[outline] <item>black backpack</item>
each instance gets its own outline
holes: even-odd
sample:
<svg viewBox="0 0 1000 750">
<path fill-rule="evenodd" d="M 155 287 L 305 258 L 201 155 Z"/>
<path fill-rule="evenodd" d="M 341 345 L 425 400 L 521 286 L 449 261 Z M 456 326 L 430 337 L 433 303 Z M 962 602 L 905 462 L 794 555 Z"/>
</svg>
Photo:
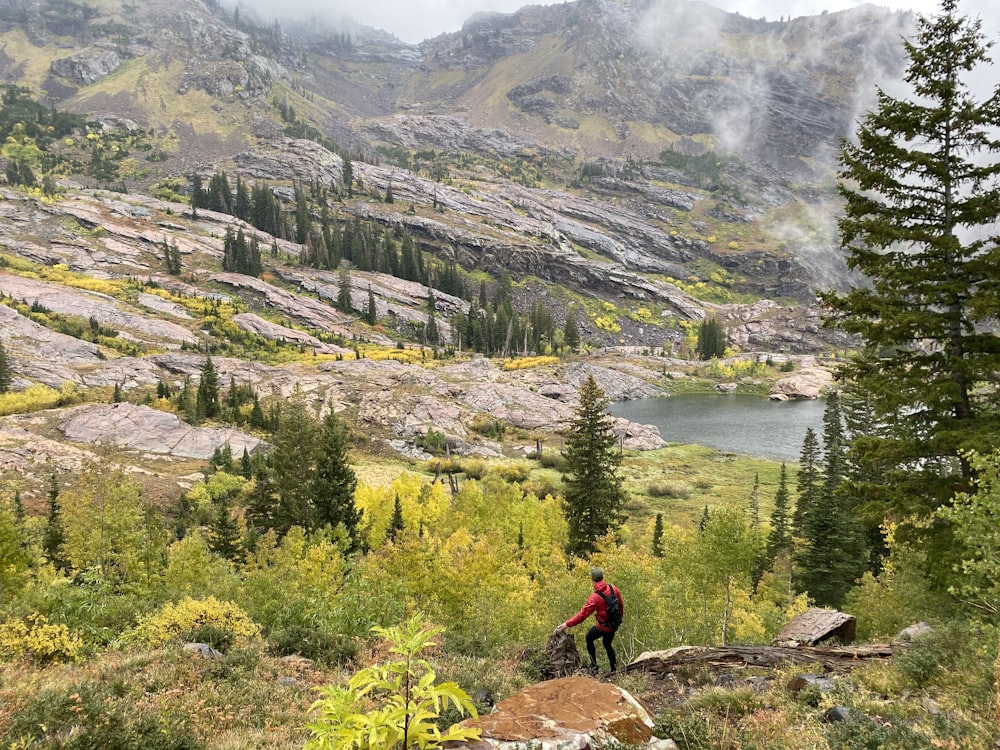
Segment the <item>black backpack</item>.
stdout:
<svg viewBox="0 0 1000 750">
<path fill-rule="evenodd" d="M 609 594 L 600 594 L 606 603 L 606 620 L 604 626 L 612 629 L 616 629 L 622 624 L 622 611 L 621 604 L 615 592 L 614 587 L 609 585 Z"/>
</svg>

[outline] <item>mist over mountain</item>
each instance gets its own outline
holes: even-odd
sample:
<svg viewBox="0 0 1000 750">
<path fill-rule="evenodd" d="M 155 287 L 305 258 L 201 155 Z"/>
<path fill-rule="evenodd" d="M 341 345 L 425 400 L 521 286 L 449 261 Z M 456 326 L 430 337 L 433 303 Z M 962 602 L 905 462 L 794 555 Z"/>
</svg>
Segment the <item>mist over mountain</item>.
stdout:
<svg viewBox="0 0 1000 750">
<path fill-rule="evenodd" d="M 154 158 L 131 155 L 113 171 L 120 189 L 186 195 L 193 173 L 207 179 L 220 171 L 269 184 L 274 193 L 290 201 L 300 184 L 324 184 L 342 196 L 339 213 L 411 232 L 422 251 L 462 267 L 614 300 L 616 304 L 654 306 L 663 321 L 721 315 L 732 321 L 734 340 L 749 343 L 760 327 L 739 306 L 774 299 L 794 310 L 811 304 L 815 288 L 852 284 L 832 233 L 838 203 L 833 181 L 839 140 L 850 136 L 856 118 L 872 103 L 876 85 L 897 86 L 904 59 L 901 39 L 912 30 L 914 16 L 872 6 L 787 20 L 753 19 L 699 2 L 589 0 L 471 16 L 460 29 L 412 45 L 327 9 L 322 18 L 276 22 L 265 17 L 267 8 L 186 0 L 146 3 L 0 0 L 0 80 L 27 87 L 49 106 L 65 108 L 101 122 L 105 129 L 148 133 Z M 622 320 L 629 333 L 618 338 L 637 342 L 679 335 Z M 84 187 L 99 187 L 96 171 L 83 165 L 65 179 Z M 353 161 L 356 192 L 343 184 L 345 158 Z"/>
</svg>

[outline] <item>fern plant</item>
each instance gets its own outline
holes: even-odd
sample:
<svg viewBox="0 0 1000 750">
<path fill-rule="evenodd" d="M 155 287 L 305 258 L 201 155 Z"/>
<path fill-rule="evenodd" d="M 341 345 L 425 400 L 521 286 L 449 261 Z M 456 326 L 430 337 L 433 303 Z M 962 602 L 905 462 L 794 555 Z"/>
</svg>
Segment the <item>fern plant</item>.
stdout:
<svg viewBox="0 0 1000 750">
<path fill-rule="evenodd" d="M 434 721 L 450 706 L 474 718 L 478 717 L 473 701 L 455 682 L 435 684 L 436 675 L 428 661 L 419 657 L 420 653 L 435 644 L 432 639 L 444 629 L 424 627 L 421 614 L 400 625 L 390 628 L 375 627 L 371 631 L 390 642 L 389 653 L 398 656 L 396 660 L 362 669 L 349 680 L 346 687 L 332 685 L 321 689 L 322 698 L 314 703 L 311 710 L 318 715 L 317 720 L 306 726 L 312 736 L 306 745 L 306 750 L 386 750 L 416 748 L 423 750 L 438 748 L 443 742 L 480 739 L 481 731 L 477 728 L 453 727 L 443 733 Z"/>
</svg>

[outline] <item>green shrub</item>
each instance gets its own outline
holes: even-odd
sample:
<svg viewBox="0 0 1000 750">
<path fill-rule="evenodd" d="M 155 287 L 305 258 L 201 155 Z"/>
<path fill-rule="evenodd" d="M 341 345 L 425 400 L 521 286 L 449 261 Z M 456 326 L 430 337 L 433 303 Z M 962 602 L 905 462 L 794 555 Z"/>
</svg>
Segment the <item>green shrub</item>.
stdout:
<svg viewBox="0 0 1000 750">
<path fill-rule="evenodd" d="M 444 452 L 447 445 L 447 439 L 444 433 L 437 431 L 430 427 L 426 434 L 422 438 L 418 439 L 417 444 L 429 453 L 440 453 Z"/>
<path fill-rule="evenodd" d="M 655 497 L 661 497 L 677 499 L 686 499 L 690 497 L 692 493 L 692 487 L 685 482 L 670 480 L 657 480 L 649 484 L 646 491 L 648 495 Z"/>
<path fill-rule="evenodd" d="M 752 713 L 763 706 L 763 701 L 751 687 L 733 689 L 711 688 L 700 692 L 689 700 L 687 705 L 689 709 L 709 711 L 720 716 L 744 716 Z"/>
<path fill-rule="evenodd" d="M 566 472 L 566 460 L 563 454 L 559 451 L 543 449 L 539 461 L 543 467 L 554 469 L 560 472 Z"/>
<path fill-rule="evenodd" d="M 332 632 L 318 625 L 298 623 L 289 625 L 268 635 L 267 640 L 273 652 L 281 656 L 296 655 L 327 665 L 344 665 L 354 662 L 358 654 L 358 646 L 355 640 L 342 634 Z"/>
<path fill-rule="evenodd" d="M 904 724 L 897 722 L 877 722 L 865 715 L 857 718 L 831 723 L 827 736 L 830 750 L 911 750 L 922 747 L 928 747 L 925 738 Z"/>
<path fill-rule="evenodd" d="M 954 668 L 963 655 L 968 653 L 973 644 L 982 640 L 972 632 L 966 623 L 949 623 L 938 627 L 916 638 L 908 648 L 896 654 L 893 661 L 895 668 L 912 686 L 923 687 L 934 682 L 935 678 L 947 670 Z"/>
<path fill-rule="evenodd" d="M 653 734 L 659 738 L 673 740 L 680 750 L 712 750 L 716 747 L 708 721 L 703 716 L 686 711 L 668 712 L 657 717 L 654 723 Z"/>
<path fill-rule="evenodd" d="M 502 440 L 506 432 L 506 424 L 499 420 L 493 419 L 483 416 L 477 416 L 472 421 L 470 425 L 470 429 L 477 433 L 497 441 Z"/>
<path fill-rule="evenodd" d="M 256 646 L 248 648 L 233 648 L 218 659 L 209 660 L 201 672 L 204 677 L 220 681 L 224 680 L 234 683 L 243 683 L 256 680 L 255 672 L 261 661 L 261 649 Z"/>
<path fill-rule="evenodd" d="M 311 707 L 317 718 L 307 726 L 312 738 L 306 745 L 307 750 L 323 750 L 329 748 L 385 748 L 418 746 L 427 750 L 432 750 L 449 741 L 479 740 L 482 732 L 477 728 L 441 728 L 436 721 L 451 706 L 461 714 L 477 718 L 475 706 L 467 694 L 455 683 L 437 683 L 435 673 L 428 661 L 418 656 L 422 651 L 436 645 L 431 639 L 442 630 L 424 627 L 419 614 L 396 628 L 373 628 L 373 632 L 388 641 L 389 651 L 398 660 L 373 665 L 358 672 L 344 685 L 331 685 L 321 689 L 321 697 Z"/>
<path fill-rule="evenodd" d="M 28 700 L 16 713 L 5 734 L 0 735 L 0 746 L 7 748 L 56 748 L 62 750 L 199 750 L 205 746 L 182 720 L 156 714 L 138 708 L 133 701 L 100 692 L 94 684 L 77 684 L 62 689 L 41 691 Z"/>
<path fill-rule="evenodd" d="M 562 485 L 558 478 L 552 477 L 534 477 L 523 483 L 522 488 L 525 493 L 534 495 L 537 499 L 543 499 L 547 496 L 555 497 L 561 494 L 563 490 Z"/>
</svg>

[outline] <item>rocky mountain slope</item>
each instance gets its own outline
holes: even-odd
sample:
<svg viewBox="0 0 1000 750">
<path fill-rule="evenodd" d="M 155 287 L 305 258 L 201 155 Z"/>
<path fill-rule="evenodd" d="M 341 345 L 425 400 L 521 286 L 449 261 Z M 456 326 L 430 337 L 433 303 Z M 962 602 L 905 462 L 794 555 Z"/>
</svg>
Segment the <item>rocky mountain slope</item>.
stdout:
<svg viewBox="0 0 1000 750">
<path fill-rule="evenodd" d="M 804 354 L 843 349 L 851 342 L 823 328 L 812 302 L 816 286 L 853 284 L 836 249 L 829 218 L 836 209 L 831 170 L 837 144 L 874 90 L 870 82 L 897 76 L 910 16 L 871 8 L 773 23 L 748 19 L 693 2 L 591 0 L 471 18 L 462 31 L 410 46 L 374 29 L 282 26 L 203 1 L 0 0 L 0 81 L 20 87 L 47 108 L 81 113 L 80 124 L 45 142 L 14 123 L 0 156 L 11 184 L 0 192 L 0 339 L 11 356 L 15 391 L 42 386 L 64 390 L 58 404 L 107 401 L 117 387 L 131 404 L 72 406 L 71 411 L 7 418 L 3 425 L 3 465 L 28 475 L 50 464 L 71 468 L 91 446 L 139 447 L 147 460 L 177 462 L 168 473 L 175 478 L 223 444 L 252 446 L 261 438 L 222 427 L 194 428 L 148 405 L 158 384 L 175 390 L 197 380 L 210 350 L 223 383 L 245 384 L 278 399 L 300 388 L 313 403 L 339 409 L 376 443 L 411 453 L 429 429 L 443 430 L 456 450 L 499 452 L 474 426 L 498 421 L 529 435 L 559 431 L 572 413 L 576 384 L 592 373 L 613 400 L 658 394 L 702 319 L 718 318 L 736 350 Z M 371 227 L 406 238 L 440 270 L 454 264 L 491 295 L 506 274 L 513 281 L 513 308 L 523 316 L 541 304 L 560 328 L 575 314 L 585 349 L 597 353 L 566 363 L 510 370 L 486 359 L 437 360 L 419 333 L 437 321 L 441 351 L 462 349 L 461 323 L 477 290 L 457 295 L 379 270 L 350 269 L 349 312 L 333 309 L 344 278 L 336 269 L 310 266 L 313 237 L 296 243 L 297 200 L 313 195 L 301 210 L 314 222 Z M 191 207 L 195 175 L 206 183 L 222 172 L 275 195 L 283 211 L 282 228 L 267 232 L 226 212 Z M 238 230 L 270 250 L 259 277 L 223 270 L 227 234 Z M 642 426 L 619 424 L 625 447 L 649 448 L 663 443 Z M 47 180 L 41 189 L 17 183 L 23 165 Z M 509 340 L 504 353 L 545 354 Z M 178 255 L 181 273 L 167 273 L 165 252 Z"/>
<path fill-rule="evenodd" d="M 512 211 L 538 219 L 539 202 L 573 218 L 542 238 L 561 251 L 547 265 L 564 266 L 572 254 L 595 254 L 602 262 L 641 274 L 711 282 L 713 271 L 727 270 L 737 291 L 754 296 L 809 301 L 814 285 L 849 282 L 830 235 L 831 170 L 838 143 L 874 94 L 873 82 L 891 80 L 901 69 L 901 40 L 913 18 L 871 7 L 780 22 L 756 21 L 691 2 L 583 0 L 563 6 L 531 6 L 511 15 L 476 15 L 459 33 L 443 35 L 415 47 L 368 29 L 282 28 L 200 0 L 135 4 L 110 0 L 89 4 L 50 0 L 4 0 L 0 5 L 0 78 L 41 91 L 46 101 L 94 116 L 110 125 L 150 130 L 156 161 L 137 158 L 121 176 L 127 186 L 145 189 L 168 177 L 228 168 L 256 179 L 337 182 L 337 161 L 275 143 L 284 131 L 308 135 L 385 171 L 358 175 L 383 192 L 387 184 L 410 190 L 404 200 L 417 206 L 444 203 L 445 212 L 488 219 L 470 227 L 473 237 L 426 237 L 426 249 L 468 251 L 500 230 L 507 241 L 540 233 L 495 212 L 487 201 L 474 212 L 450 187 L 481 201 L 487 193 Z M 632 296 L 629 279 L 595 293 Z M 533 275 L 537 263 L 519 259 L 510 270 Z M 567 273 L 542 280 L 565 284 Z M 526 196 L 519 186 L 547 189 Z"/>
</svg>

